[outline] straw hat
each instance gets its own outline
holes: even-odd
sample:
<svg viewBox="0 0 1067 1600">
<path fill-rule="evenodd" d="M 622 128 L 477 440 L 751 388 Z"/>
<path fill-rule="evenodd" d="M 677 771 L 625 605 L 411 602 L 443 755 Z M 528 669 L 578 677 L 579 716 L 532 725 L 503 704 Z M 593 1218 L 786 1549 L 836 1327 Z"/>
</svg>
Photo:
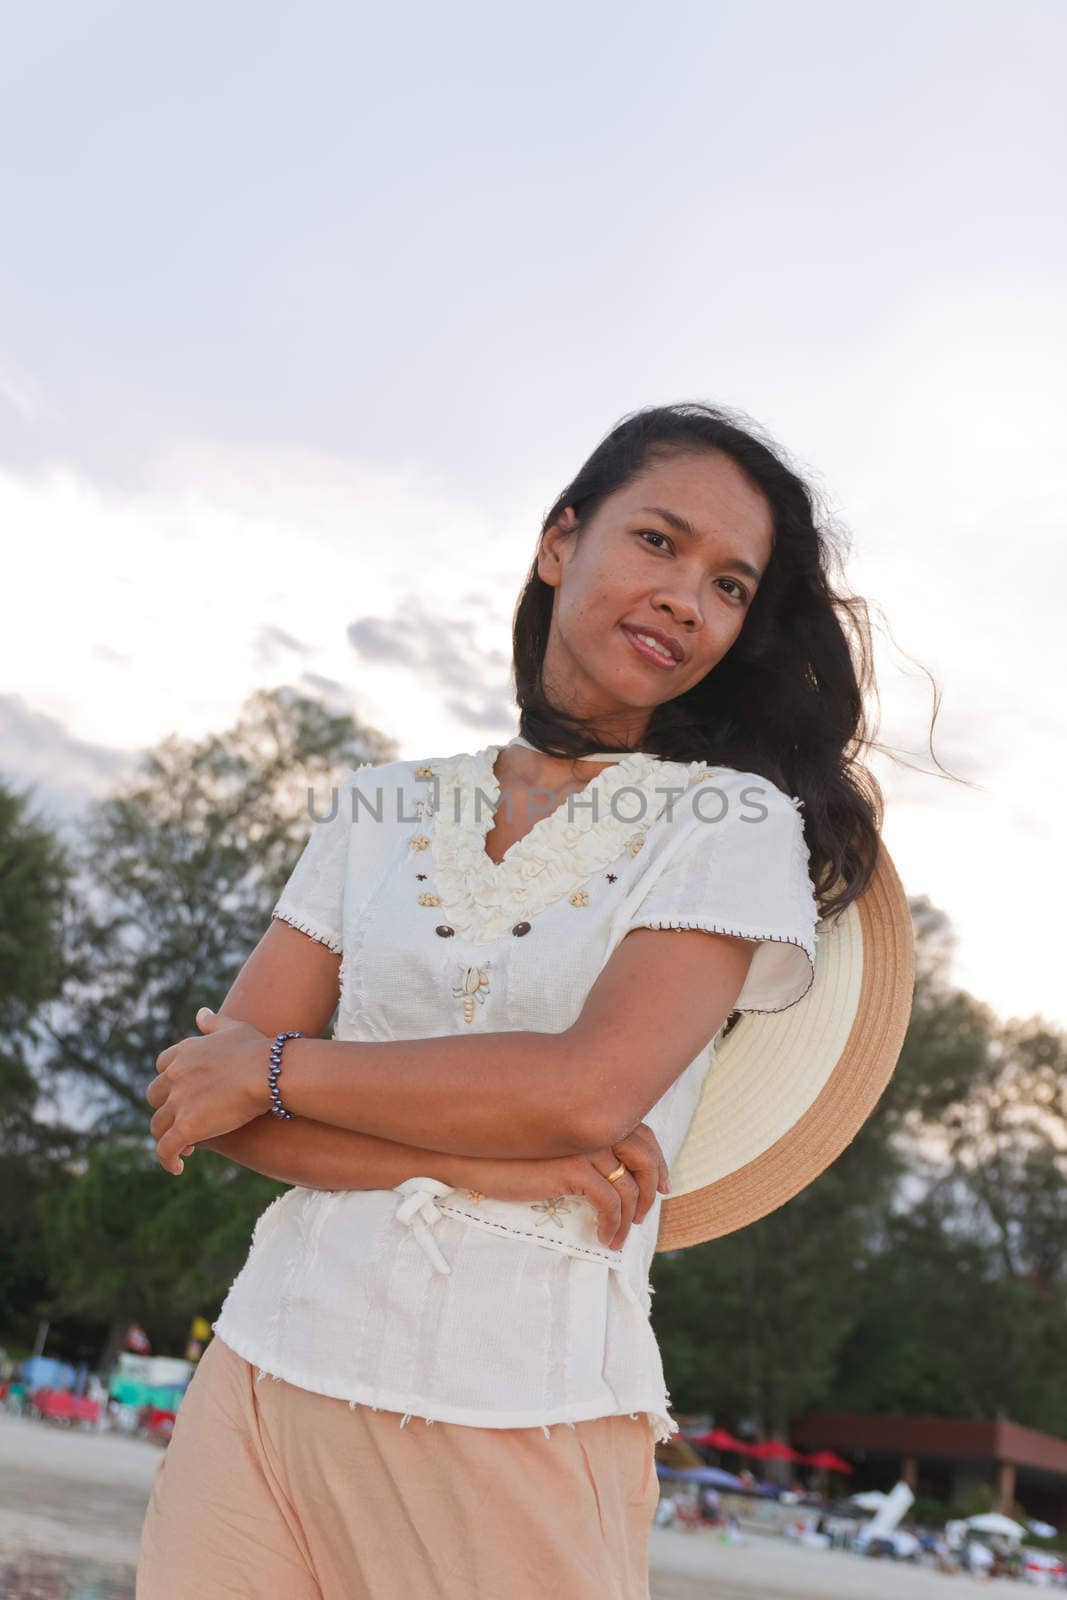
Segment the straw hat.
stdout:
<svg viewBox="0 0 1067 1600">
<path fill-rule="evenodd" d="M 661 1204 L 657 1251 L 683 1248 L 736 1231 L 781 1206 L 824 1171 L 848 1145 L 874 1108 L 896 1065 L 910 1016 L 914 977 L 914 937 L 908 901 L 884 843 L 880 843 L 875 874 L 866 891 L 846 911 L 818 924 L 814 982 L 804 997 L 779 1013 L 746 1013 L 708 1049 L 713 1057 L 686 1138 L 671 1171 L 671 1193 Z"/>
</svg>

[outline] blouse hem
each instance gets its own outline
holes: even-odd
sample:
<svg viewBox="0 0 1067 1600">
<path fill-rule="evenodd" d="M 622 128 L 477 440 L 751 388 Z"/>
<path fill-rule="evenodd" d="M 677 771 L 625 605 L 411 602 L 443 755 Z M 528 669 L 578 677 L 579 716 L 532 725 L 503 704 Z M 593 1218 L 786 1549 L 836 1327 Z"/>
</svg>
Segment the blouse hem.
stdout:
<svg viewBox="0 0 1067 1600">
<path fill-rule="evenodd" d="M 318 1394 L 346 1401 L 352 1410 L 360 1403 L 375 1411 L 391 1411 L 400 1415 L 402 1428 L 417 1414 L 430 1426 L 436 1421 L 468 1426 L 497 1429 L 540 1427 L 548 1438 L 550 1426 L 568 1425 L 609 1415 L 628 1415 L 635 1420 L 644 1417 L 656 1443 L 665 1442 L 680 1431 L 679 1426 L 662 1407 L 663 1402 L 634 1406 L 621 1402 L 615 1411 L 604 1411 L 602 1402 L 593 1401 L 573 1403 L 566 1408 L 569 1414 L 564 1417 L 558 1408 L 544 1412 L 480 1411 L 418 1400 L 409 1394 L 403 1396 L 375 1390 L 366 1385 L 345 1383 L 343 1393 L 325 1387 L 320 1379 L 299 1377 L 275 1371 L 271 1359 L 258 1354 L 253 1343 L 224 1334 L 216 1321 L 212 1329 L 214 1335 L 256 1369 L 256 1383 L 269 1375 L 273 1381 L 284 1381 Z"/>
<path fill-rule="evenodd" d="M 283 909 L 276 909 L 271 912 L 271 920 L 281 920 L 300 931 L 317 942 L 321 943 L 337 955 L 343 955 L 343 942 L 337 936 L 327 932 L 320 926 L 313 925 L 300 917 Z"/>
</svg>

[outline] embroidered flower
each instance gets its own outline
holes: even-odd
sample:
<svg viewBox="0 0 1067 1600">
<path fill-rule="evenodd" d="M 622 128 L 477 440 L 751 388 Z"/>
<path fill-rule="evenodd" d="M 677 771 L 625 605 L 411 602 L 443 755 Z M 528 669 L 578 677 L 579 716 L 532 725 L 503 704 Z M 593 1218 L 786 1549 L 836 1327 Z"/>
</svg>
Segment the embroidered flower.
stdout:
<svg viewBox="0 0 1067 1600">
<path fill-rule="evenodd" d="M 531 1204 L 531 1210 L 544 1212 L 545 1216 L 538 1220 L 538 1227 L 551 1220 L 558 1227 L 562 1228 L 563 1224 L 560 1220 L 560 1216 L 569 1213 L 572 1209 L 570 1201 L 564 1196 L 550 1197 L 544 1201 Z"/>
</svg>

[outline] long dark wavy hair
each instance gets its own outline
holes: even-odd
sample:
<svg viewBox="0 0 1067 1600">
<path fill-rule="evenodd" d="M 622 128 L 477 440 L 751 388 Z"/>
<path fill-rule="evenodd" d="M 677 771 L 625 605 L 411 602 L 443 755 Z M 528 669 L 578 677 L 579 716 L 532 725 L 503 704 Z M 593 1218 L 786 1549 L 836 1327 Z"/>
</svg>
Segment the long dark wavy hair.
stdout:
<svg viewBox="0 0 1067 1600">
<path fill-rule="evenodd" d="M 729 767 L 760 775 L 801 801 L 813 885 L 822 917 L 841 912 L 864 892 L 875 870 L 884 806 L 883 791 L 859 757 L 874 742 L 865 697 L 875 690 L 868 604 L 831 580 L 848 542 L 821 511 L 816 494 L 787 461 L 785 453 L 746 417 L 695 401 L 644 408 L 623 418 L 598 445 L 543 518 L 541 535 L 571 506 L 577 520 L 571 536 L 577 539 L 602 503 L 651 467 L 673 457 L 714 450 L 727 455 L 768 502 L 773 518 L 772 555 L 739 634 L 726 656 L 693 688 L 653 709 L 640 749 L 664 759 Z M 540 578 L 535 558 L 513 614 L 513 664 L 521 734 L 539 748 L 564 760 L 609 749 L 584 720 L 547 700 L 542 677 L 555 590 Z"/>
</svg>

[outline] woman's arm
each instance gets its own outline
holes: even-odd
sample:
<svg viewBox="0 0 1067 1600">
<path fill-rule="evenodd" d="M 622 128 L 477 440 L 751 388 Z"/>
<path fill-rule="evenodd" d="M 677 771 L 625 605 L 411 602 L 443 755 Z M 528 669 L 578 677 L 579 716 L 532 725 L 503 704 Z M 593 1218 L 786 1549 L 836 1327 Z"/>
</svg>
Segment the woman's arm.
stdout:
<svg viewBox="0 0 1067 1600">
<path fill-rule="evenodd" d="M 283 1104 L 295 1114 L 291 1124 L 270 1116 L 266 1058 L 262 1073 L 264 1119 L 291 1130 L 299 1119 L 345 1132 L 357 1132 L 414 1149 L 477 1158 L 534 1160 L 586 1155 L 604 1146 L 603 1139 L 585 1137 L 586 1113 L 583 1072 L 572 1069 L 569 1042 L 562 1034 L 506 1033 L 360 1044 L 322 1039 L 339 1002 L 341 958 L 326 946 L 275 917 L 236 978 L 216 1014 L 247 1022 L 270 1039 L 282 1031 L 299 1030 L 305 1037 L 286 1041 L 279 1084 Z M 311 1047 L 326 1070 L 307 1087 L 295 1051 Z M 443 1096 L 432 1087 L 441 1069 L 452 1089 Z M 386 1126 L 373 1121 L 380 1098 Z M 396 1159 L 394 1151 L 374 1156 L 388 1164 Z M 224 1136 L 236 1152 L 238 1133 Z M 358 1097 L 360 1113 L 351 1111 L 352 1095 Z M 344 1146 L 333 1146 L 343 1167 Z"/>
<path fill-rule="evenodd" d="M 267 1112 L 230 1133 L 203 1142 L 207 1148 L 278 1181 L 311 1188 L 341 1190 L 393 1188 L 413 1176 L 429 1176 L 500 1199 L 538 1200 L 559 1192 L 585 1196 L 596 1212 L 601 1241 L 619 1250 L 632 1221 L 642 1222 L 660 1186 L 666 1193 L 667 1165 L 653 1133 L 635 1120 L 616 1142 L 618 1149 L 601 1148 L 557 1159 L 499 1159 L 444 1152 L 302 1117 L 282 1121 Z M 270 1036 L 296 1026 L 313 1036 L 324 1033 L 338 1002 L 340 958 L 325 946 L 275 919 L 245 964 L 220 1008 L 220 1014 L 243 1020 Z M 627 1178 L 609 1184 L 604 1175 L 619 1159 L 627 1164 Z"/>
<path fill-rule="evenodd" d="M 444 1152 L 350 1128 L 333 1125 L 302 1114 L 286 1122 L 266 1112 L 235 1131 L 200 1143 L 237 1163 L 280 1182 L 328 1190 L 390 1189 L 412 1176 L 435 1176 L 457 1188 L 468 1187 L 502 1198 L 523 1198 L 515 1189 L 530 1189 L 536 1199 L 559 1174 L 532 1172 L 532 1162 L 515 1161 L 502 1171 L 502 1161 L 462 1153 Z M 276 918 L 256 945 L 217 1012 L 247 1022 L 269 1036 L 294 1028 L 321 1039 L 338 1004 L 340 958 L 327 947 Z M 289 1040 L 285 1049 L 303 1041 Z"/>
<path fill-rule="evenodd" d="M 280 1080 L 282 1103 L 297 1117 L 445 1153 L 492 1158 L 545 1159 L 583 1155 L 615 1145 L 629 1133 L 718 1030 L 734 1007 L 756 946 L 752 941 L 711 931 L 637 928 L 625 935 L 594 983 L 576 1023 L 561 1033 L 511 1032 L 374 1042 L 300 1037 L 286 1041 Z M 322 1035 L 336 1003 L 340 958 L 305 935 L 276 920 L 242 970 L 219 1013 L 246 1021 L 264 1035 L 298 1028 L 305 1034 Z M 269 1114 L 270 1097 L 265 1064 L 258 1110 Z"/>
<path fill-rule="evenodd" d="M 255 1172 L 284 1183 L 320 1190 L 391 1189 L 412 1176 L 433 1176 L 456 1187 L 477 1187 L 479 1158 L 466 1158 L 388 1140 L 302 1118 L 284 1122 L 268 1112 L 227 1135 L 201 1142 L 201 1148 L 208 1148 Z"/>
<path fill-rule="evenodd" d="M 596 1212 L 598 1235 L 603 1244 L 621 1250 L 631 1224 L 642 1222 L 655 1201 L 657 1190 L 667 1193 L 668 1177 L 666 1161 L 652 1130 L 641 1126 L 615 1151 L 596 1152 L 600 1165 L 587 1157 L 526 1161 L 465 1157 L 421 1149 L 302 1119 L 286 1122 L 267 1114 L 225 1136 L 203 1142 L 204 1146 L 270 1178 L 307 1188 L 342 1191 L 395 1188 L 409 1177 L 433 1176 L 457 1189 L 477 1191 L 494 1199 L 536 1201 L 561 1193 L 584 1197 Z M 606 1181 L 606 1168 L 615 1166 L 617 1155 L 628 1167 L 625 1181 L 617 1184 Z"/>
<path fill-rule="evenodd" d="M 285 1043 L 279 1085 L 283 1105 L 296 1115 L 388 1138 L 408 1138 L 427 1149 L 488 1157 L 545 1158 L 584 1154 L 613 1145 L 633 1129 L 722 1026 L 740 993 L 756 946 L 748 939 L 701 930 L 641 928 L 626 933 L 598 976 L 574 1025 L 558 1033 L 511 1031 L 374 1042 L 296 1038 Z M 262 1106 L 270 1107 L 269 1085 L 264 1071 Z"/>
</svg>

